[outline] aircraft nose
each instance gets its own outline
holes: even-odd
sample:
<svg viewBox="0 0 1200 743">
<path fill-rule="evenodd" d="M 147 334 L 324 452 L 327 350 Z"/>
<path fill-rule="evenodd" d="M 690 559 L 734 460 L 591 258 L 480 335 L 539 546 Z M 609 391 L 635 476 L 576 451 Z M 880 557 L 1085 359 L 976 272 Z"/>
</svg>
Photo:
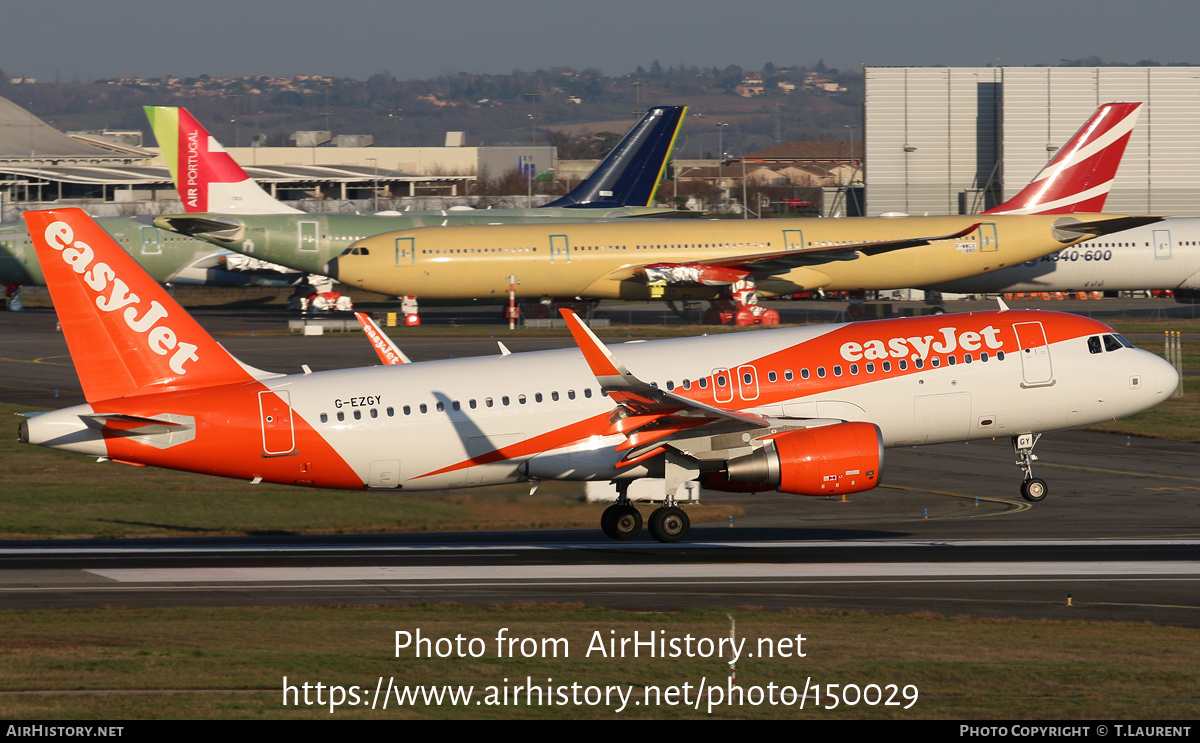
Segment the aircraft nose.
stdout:
<svg viewBox="0 0 1200 743">
<path fill-rule="evenodd" d="M 338 280 L 338 258 L 334 257 L 324 264 L 323 269 L 323 274 L 335 280 Z"/>
<path fill-rule="evenodd" d="M 1169 396 L 1176 390 L 1180 379 L 1180 375 L 1172 364 L 1157 355 L 1147 353 L 1150 357 L 1148 367 L 1144 374 L 1146 386 L 1158 395 Z"/>
</svg>

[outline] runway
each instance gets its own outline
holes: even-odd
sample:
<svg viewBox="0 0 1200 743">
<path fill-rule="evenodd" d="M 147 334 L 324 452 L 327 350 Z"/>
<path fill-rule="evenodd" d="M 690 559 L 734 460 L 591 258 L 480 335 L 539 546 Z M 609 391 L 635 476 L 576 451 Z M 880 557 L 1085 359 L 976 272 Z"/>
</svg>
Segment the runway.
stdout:
<svg viewBox="0 0 1200 743">
<path fill-rule="evenodd" d="M 687 544 L 661 545 L 644 536 L 634 542 L 609 542 L 594 530 L 302 537 L 0 542 L 0 603 L 7 608 L 277 604 L 566 602 L 650 611 L 690 607 L 747 606 L 1156 622 L 1200 627 L 1200 476 L 1195 467 L 1200 446 L 1080 432 L 1051 433 L 1039 444 L 1037 474 L 1051 483 L 1046 502 L 1027 504 L 1018 497 L 1019 475 L 1007 440 L 889 450 L 882 487 L 847 500 L 722 494 L 747 512 L 734 525 L 694 525 Z M 0 402 L 59 408 L 83 401 L 52 311 L 0 314 Z M 212 311 L 199 317 L 234 354 L 251 364 L 282 372 L 307 364 L 315 370 L 374 363 L 374 356 L 359 334 L 316 338 L 258 334 L 256 329 L 279 328 L 285 315 Z M 414 360 L 497 352 L 492 338 L 419 338 L 401 343 Z M 571 345 L 568 338 L 505 340 L 513 351 Z"/>
</svg>

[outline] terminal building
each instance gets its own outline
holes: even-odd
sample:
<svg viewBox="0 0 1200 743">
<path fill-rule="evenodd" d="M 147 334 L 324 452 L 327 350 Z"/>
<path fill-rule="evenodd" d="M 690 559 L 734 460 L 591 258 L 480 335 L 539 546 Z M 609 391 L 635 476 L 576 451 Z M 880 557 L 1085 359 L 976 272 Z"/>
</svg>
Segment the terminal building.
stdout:
<svg viewBox="0 0 1200 743">
<path fill-rule="evenodd" d="M 946 68 L 864 67 L 865 213 L 973 214 L 1006 201 L 1027 184 L 1100 104 L 1113 101 L 1144 103 L 1106 206 L 1106 212 L 1200 216 L 1200 67 L 954 67 Z"/>
<path fill-rule="evenodd" d="M 227 148 L 233 158 L 269 192 L 284 201 L 320 200 L 409 199 L 470 196 L 479 172 L 496 177 L 514 169 L 533 177 L 556 169 L 556 150 L 553 146 L 463 147 L 461 133 L 448 133 L 446 147 L 372 147 L 370 136 L 332 136 L 327 132 L 298 132 L 292 137 L 298 146 Z M 15 221 L 20 210 L 58 205 L 83 205 L 96 216 L 182 211 L 171 177 L 156 147 L 143 147 L 140 132 L 60 132 L 10 101 L 0 97 L 0 221 Z"/>
</svg>

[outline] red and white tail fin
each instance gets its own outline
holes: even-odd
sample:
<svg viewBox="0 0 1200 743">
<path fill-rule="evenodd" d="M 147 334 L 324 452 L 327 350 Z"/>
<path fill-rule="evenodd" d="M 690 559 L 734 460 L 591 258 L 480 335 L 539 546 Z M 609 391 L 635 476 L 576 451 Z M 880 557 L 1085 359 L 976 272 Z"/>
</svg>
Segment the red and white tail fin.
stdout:
<svg viewBox="0 0 1200 743">
<path fill-rule="evenodd" d="M 388 365 L 411 363 L 411 359 L 404 354 L 378 325 L 366 313 L 356 312 L 355 316 L 383 364 Z"/>
<path fill-rule="evenodd" d="M 146 394 L 250 381 L 266 374 L 245 366 L 226 351 L 143 270 L 141 266 L 81 209 L 70 208 L 23 213 L 86 399 L 90 402 Z"/>
<path fill-rule="evenodd" d="M 1100 107 L 1026 187 L 1007 202 L 982 213 L 987 214 L 1051 214 L 1085 212 L 1101 212 L 1138 116 L 1140 103 L 1109 103 Z"/>
<path fill-rule="evenodd" d="M 186 109 L 178 107 L 160 107 L 144 106 L 145 111 L 187 213 L 269 214 L 302 213 L 279 202 L 260 187 Z"/>
</svg>

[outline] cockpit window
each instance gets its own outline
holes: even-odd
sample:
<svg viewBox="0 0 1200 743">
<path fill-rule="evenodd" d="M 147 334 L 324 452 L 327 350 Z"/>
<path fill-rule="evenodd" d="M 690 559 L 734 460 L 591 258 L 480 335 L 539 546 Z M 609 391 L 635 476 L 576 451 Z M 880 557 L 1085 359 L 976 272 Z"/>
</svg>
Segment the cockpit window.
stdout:
<svg viewBox="0 0 1200 743">
<path fill-rule="evenodd" d="M 1118 350 L 1124 346 L 1117 340 L 1117 338 L 1110 334 L 1104 334 L 1103 339 L 1106 351 L 1113 351 Z"/>
<path fill-rule="evenodd" d="M 1099 336 L 1092 336 L 1087 339 L 1087 343 L 1090 354 L 1098 354 L 1102 352 L 1102 348 L 1101 341 Z"/>
<path fill-rule="evenodd" d="M 1135 348 L 1135 346 L 1121 335 L 1116 333 L 1114 336 L 1119 343 L 1123 346 L 1127 348 Z"/>
</svg>

